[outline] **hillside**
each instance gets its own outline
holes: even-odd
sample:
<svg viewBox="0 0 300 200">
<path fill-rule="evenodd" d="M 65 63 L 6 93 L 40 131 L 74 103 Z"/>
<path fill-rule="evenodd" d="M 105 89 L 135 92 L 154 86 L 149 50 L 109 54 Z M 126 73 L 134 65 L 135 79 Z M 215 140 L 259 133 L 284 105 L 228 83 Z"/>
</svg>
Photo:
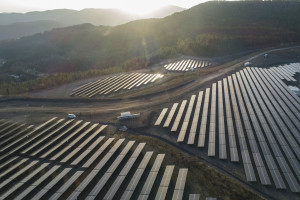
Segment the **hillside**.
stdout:
<svg viewBox="0 0 300 200">
<path fill-rule="evenodd" d="M 50 30 L 54 28 L 65 27 L 84 23 L 88 23 L 92 24 L 96 26 L 102 25 L 109 26 L 113 26 L 118 25 L 139 19 L 154 18 L 162 18 L 185 9 L 175 6 L 170 5 L 157 10 L 144 16 L 140 16 L 131 14 L 117 9 L 84 9 L 79 11 L 63 9 L 36 12 L 20 13 L 0 13 L 0 40 L 17 38 L 34 34 L 45 31 Z"/>
<path fill-rule="evenodd" d="M 162 18 L 177 12 L 183 11 L 183 8 L 177 6 L 169 5 L 152 12 L 147 15 L 143 16 L 134 15 L 118 9 L 97 9 L 91 8 L 80 10 L 81 11 L 66 9 L 61 9 L 42 11 L 37 11 L 25 13 L 0 13 L 0 25 L 7 25 L 15 23 L 26 22 L 33 22 L 39 20 L 46 20 L 57 21 L 64 24 L 68 26 L 84 23 L 90 23 L 96 26 L 102 25 L 106 25 L 113 26 L 125 23 L 133 20 L 147 18 Z"/>
<path fill-rule="evenodd" d="M 25 36 L 34 34 L 45 31 L 46 30 L 50 30 L 54 28 L 64 27 L 64 24 L 63 24 L 59 22 L 55 21 L 39 20 L 41 21 L 25 22 L 20 22 L 7 25 L 0 25 L 0 32 L 1 32 L 0 36 L 0 40 L 10 39 L 15 38 L 19 38 Z"/>
<path fill-rule="evenodd" d="M 113 27 L 95 26 L 87 24 L 58 29 L 13 41 L 0 43 L 0 58 L 4 59 L 5 63 L 2 68 L 7 71 L 12 69 L 24 71 L 24 67 L 48 73 L 53 72 L 65 72 L 84 71 L 90 69 L 101 69 L 109 67 L 125 65 L 129 69 L 132 64 L 136 68 L 146 66 L 145 63 L 151 63 L 180 54 L 195 56 L 211 56 L 226 55 L 252 49 L 257 49 L 300 41 L 300 3 L 294 2 L 207 2 L 194 7 L 188 10 L 167 17 L 163 19 L 153 19 L 139 20 Z M 139 63 L 135 64 L 138 58 Z"/>
</svg>

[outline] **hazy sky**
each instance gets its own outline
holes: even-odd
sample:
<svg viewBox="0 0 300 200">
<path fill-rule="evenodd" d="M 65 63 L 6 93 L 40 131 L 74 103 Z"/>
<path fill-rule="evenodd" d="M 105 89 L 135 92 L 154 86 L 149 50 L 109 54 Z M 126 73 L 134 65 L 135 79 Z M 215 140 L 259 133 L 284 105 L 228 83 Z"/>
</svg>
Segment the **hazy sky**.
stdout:
<svg viewBox="0 0 300 200">
<path fill-rule="evenodd" d="M 200 3 L 206 0 L 79 0 L 19 0 L 0 0 L 0 12 L 27 12 L 29 11 L 59 9 L 63 8 L 80 10 L 86 8 L 117 8 L 122 9 L 126 11 L 135 13 L 140 14 L 147 13 L 166 5 L 175 5 L 186 8 L 189 8 Z"/>
</svg>

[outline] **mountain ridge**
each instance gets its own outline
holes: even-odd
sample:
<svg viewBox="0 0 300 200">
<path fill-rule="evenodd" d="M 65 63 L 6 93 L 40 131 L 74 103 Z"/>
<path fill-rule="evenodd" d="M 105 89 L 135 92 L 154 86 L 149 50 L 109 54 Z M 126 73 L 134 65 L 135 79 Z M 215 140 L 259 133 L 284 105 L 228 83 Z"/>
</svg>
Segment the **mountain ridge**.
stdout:
<svg viewBox="0 0 300 200">
<path fill-rule="evenodd" d="M 25 13 L 0 13 L 0 40 L 11 39 L 27 36 L 41 32 L 47 31 L 56 28 L 71 26 L 85 23 L 89 23 L 98 26 L 102 25 L 107 26 L 114 26 L 129 22 L 134 20 L 150 18 L 162 18 L 173 13 L 181 11 L 185 9 L 175 6 L 167 6 L 153 12 L 143 16 L 134 15 L 127 12 L 116 9 L 99 9 L 89 8 L 78 11 L 74 10 L 66 9 L 62 9 L 43 11 L 36 11 Z M 48 22 L 45 24 L 40 23 L 43 21 Z"/>
<path fill-rule="evenodd" d="M 185 9 L 177 6 L 169 5 L 156 10 L 150 13 L 143 16 L 132 14 L 131 13 L 114 8 L 105 9 L 97 8 L 86 8 L 78 11 L 70 9 L 60 9 L 41 11 L 33 11 L 25 13 L 0 13 L 0 25 L 6 25 L 18 22 L 32 22 L 38 20 L 48 20 L 59 21 L 69 26 L 84 23 L 90 23 L 96 26 L 102 25 L 106 25 L 113 26 L 122 24 L 133 20 L 154 17 L 162 18 L 171 14 L 185 10 Z M 116 19 L 120 21 L 106 22 L 98 21 L 101 17 L 105 17 L 109 19 Z M 85 17 L 90 17 L 90 19 L 85 19 Z M 114 17 L 112 14 L 118 15 Z M 81 21 L 77 21 L 81 17 Z"/>
<path fill-rule="evenodd" d="M 24 68 L 29 66 L 43 72 L 80 71 L 121 66 L 125 63 L 133 63 L 137 60 L 143 60 L 147 63 L 155 63 L 163 59 L 174 57 L 180 54 L 194 56 L 218 56 L 231 54 L 251 49 L 257 49 L 291 43 L 300 42 L 300 3 L 290 2 L 207 2 L 184 11 L 161 19 L 152 19 L 138 20 L 112 27 L 100 26 L 99 27 L 87 24 L 57 29 L 32 36 L 9 42 L 1 42 L 0 47 L 0 57 L 6 60 L 6 67 Z"/>
</svg>

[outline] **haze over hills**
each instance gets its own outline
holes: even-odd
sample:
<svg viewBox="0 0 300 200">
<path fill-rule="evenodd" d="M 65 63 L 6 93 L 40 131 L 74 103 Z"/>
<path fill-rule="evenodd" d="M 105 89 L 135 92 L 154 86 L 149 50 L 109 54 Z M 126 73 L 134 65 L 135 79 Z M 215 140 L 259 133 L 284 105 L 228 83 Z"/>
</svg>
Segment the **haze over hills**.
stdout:
<svg viewBox="0 0 300 200">
<path fill-rule="evenodd" d="M 162 18 L 185 9 L 175 6 L 170 5 L 157 10 L 144 16 L 135 15 L 122 11 L 118 9 L 84 9 L 79 11 L 73 10 L 63 9 L 43 11 L 39 12 L 17 13 L 0 13 L 0 40 L 16 38 L 30 35 L 48 30 L 55 28 L 64 27 L 85 23 L 89 23 L 97 26 L 102 25 L 109 26 L 113 26 L 118 25 L 139 19 L 154 18 Z"/>
<path fill-rule="evenodd" d="M 195 56 L 211 56 L 226 55 L 252 49 L 256 49 L 294 42 L 300 42 L 300 3 L 294 2 L 206 2 L 190 9 L 170 16 L 163 19 L 153 19 L 139 20 L 118 26 L 112 27 L 101 26 L 97 27 L 90 24 L 84 24 L 55 30 L 9 42 L 1 42 L 0 47 L 0 57 L 6 61 L 1 69 L 19 69 L 30 68 L 47 73 L 54 72 L 66 72 L 83 71 L 91 69 L 101 69 L 116 66 L 130 65 L 134 68 L 145 67 L 150 62 L 154 63 L 166 58 L 174 57 L 180 54 Z"/>
<path fill-rule="evenodd" d="M 7 25 L 0 25 L 0 40 L 10 39 L 24 37 L 22 36 L 26 36 L 45 31 L 46 30 L 50 30 L 54 28 L 64 27 L 65 26 L 64 24 L 57 21 L 45 20 L 38 20 L 40 21 L 26 22 L 19 22 Z"/>
</svg>

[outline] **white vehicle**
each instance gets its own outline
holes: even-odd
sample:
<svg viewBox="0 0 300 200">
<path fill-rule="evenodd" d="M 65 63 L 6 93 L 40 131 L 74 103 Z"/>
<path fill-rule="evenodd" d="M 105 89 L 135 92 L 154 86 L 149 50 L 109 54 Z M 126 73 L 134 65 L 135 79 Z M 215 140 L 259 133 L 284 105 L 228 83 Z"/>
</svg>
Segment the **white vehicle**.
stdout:
<svg viewBox="0 0 300 200">
<path fill-rule="evenodd" d="M 119 120 L 130 119 L 139 117 L 140 115 L 140 113 L 136 114 L 131 114 L 131 112 L 127 111 L 129 112 L 125 112 L 121 113 L 121 115 L 116 118 Z"/>
<path fill-rule="evenodd" d="M 245 62 L 244 65 L 245 67 L 249 67 L 251 64 L 251 62 Z"/>
<path fill-rule="evenodd" d="M 76 117 L 76 115 L 74 114 L 68 114 L 68 119 L 75 119 Z"/>
</svg>

